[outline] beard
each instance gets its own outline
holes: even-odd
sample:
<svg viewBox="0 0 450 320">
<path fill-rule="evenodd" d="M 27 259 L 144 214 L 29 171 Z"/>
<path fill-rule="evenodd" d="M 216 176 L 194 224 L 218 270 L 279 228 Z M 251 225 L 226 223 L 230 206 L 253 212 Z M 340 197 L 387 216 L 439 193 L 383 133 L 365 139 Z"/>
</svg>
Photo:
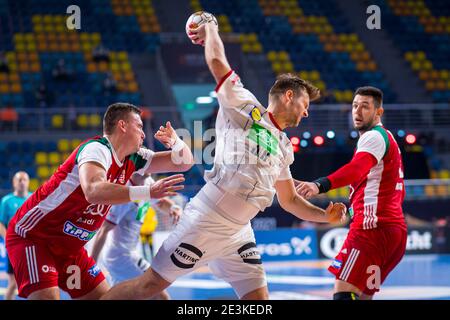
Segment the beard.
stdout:
<svg viewBox="0 0 450 320">
<path fill-rule="evenodd" d="M 362 132 L 368 131 L 374 127 L 375 117 L 373 117 L 373 118 L 365 122 L 363 122 L 358 125 L 357 126 L 354 122 L 354 128 L 359 131 L 364 131 Z"/>
</svg>

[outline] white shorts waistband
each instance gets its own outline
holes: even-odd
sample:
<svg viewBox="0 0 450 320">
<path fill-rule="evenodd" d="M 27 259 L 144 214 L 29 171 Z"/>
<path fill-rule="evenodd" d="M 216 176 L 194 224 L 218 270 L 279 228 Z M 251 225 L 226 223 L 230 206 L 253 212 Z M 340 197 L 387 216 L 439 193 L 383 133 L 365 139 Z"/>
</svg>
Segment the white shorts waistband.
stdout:
<svg viewBox="0 0 450 320">
<path fill-rule="evenodd" d="M 203 202 L 210 206 L 223 216 L 233 222 L 238 224 L 245 225 L 254 217 L 259 213 L 259 209 L 243 199 L 242 199 L 223 190 L 211 183 L 207 183 L 200 191 L 196 197 Z"/>
</svg>

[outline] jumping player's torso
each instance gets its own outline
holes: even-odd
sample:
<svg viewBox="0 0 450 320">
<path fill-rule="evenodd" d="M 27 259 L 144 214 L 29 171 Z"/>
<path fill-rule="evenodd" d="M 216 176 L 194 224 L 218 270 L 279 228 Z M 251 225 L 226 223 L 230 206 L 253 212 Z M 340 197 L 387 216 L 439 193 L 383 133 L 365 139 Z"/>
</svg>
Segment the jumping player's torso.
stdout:
<svg viewBox="0 0 450 320">
<path fill-rule="evenodd" d="M 17 235 L 21 237 L 45 242 L 55 253 L 66 253 L 83 247 L 95 234 L 102 224 L 111 206 L 102 204 L 94 204 L 87 201 L 80 184 L 79 173 L 79 166 L 87 162 L 96 162 L 102 165 L 107 172 L 107 181 L 112 183 L 125 185 L 133 172 L 147 167 L 151 160 L 150 153 L 139 152 L 126 157 L 122 164 L 119 160 L 112 146 L 106 137 L 95 137 L 83 142 L 42 186 L 25 202 L 11 222 Z"/>
<path fill-rule="evenodd" d="M 236 196 L 247 201 L 260 210 L 263 210 L 272 203 L 275 192 L 274 186 L 277 180 L 291 178 L 289 166 L 294 160 L 292 144 L 286 134 L 278 128 L 271 115 L 258 101 L 252 93 L 243 87 L 238 76 L 234 72 L 230 72 L 216 90 L 220 107 L 216 122 L 216 145 L 214 163 L 214 167 L 205 173 L 205 180 Z"/>
<path fill-rule="evenodd" d="M 378 163 L 370 170 L 369 174 L 350 186 L 350 213 L 354 217 L 350 228 L 365 229 L 372 229 L 382 225 L 397 225 L 406 227 L 402 209 L 402 204 L 405 193 L 403 178 L 403 167 L 400 149 L 392 134 L 381 125 L 377 125 L 371 130 L 363 134 L 359 140 L 356 152 L 369 152 L 377 159 Z"/>
</svg>

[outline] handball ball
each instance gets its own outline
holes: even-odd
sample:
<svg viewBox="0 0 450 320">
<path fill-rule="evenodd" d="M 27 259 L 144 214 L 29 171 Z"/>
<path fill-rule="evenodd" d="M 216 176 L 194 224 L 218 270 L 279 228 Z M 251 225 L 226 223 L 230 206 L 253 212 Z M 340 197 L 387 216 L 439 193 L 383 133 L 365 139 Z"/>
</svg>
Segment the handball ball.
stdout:
<svg viewBox="0 0 450 320">
<path fill-rule="evenodd" d="M 189 32 L 188 29 L 191 28 L 196 28 L 201 25 L 205 23 L 207 23 L 213 21 L 217 26 L 218 24 L 216 17 L 212 14 L 204 11 L 199 11 L 194 13 L 188 18 L 188 19 L 186 23 L 186 32 L 189 36 Z"/>
</svg>

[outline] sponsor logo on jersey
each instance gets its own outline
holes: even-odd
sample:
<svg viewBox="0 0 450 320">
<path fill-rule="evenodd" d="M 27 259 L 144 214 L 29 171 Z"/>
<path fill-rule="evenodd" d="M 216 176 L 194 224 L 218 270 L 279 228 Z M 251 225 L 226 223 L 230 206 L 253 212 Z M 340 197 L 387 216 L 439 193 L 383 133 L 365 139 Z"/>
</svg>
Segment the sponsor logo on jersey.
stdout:
<svg viewBox="0 0 450 320">
<path fill-rule="evenodd" d="M 83 213 L 84 214 L 89 214 L 94 216 L 99 215 L 102 217 L 106 215 L 111 207 L 111 205 L 95 204 L 90 204 L 85 210 Z"/>
<path fill-rule="evenodd" d="M 70 221 L 66 221 L 64 225 L 63 232 L 68 235 L 75 237 L 83 241 L 88 241 L 93 238 L 96 233 L 96 231 L 91 231 L 78 227 L 71 222 Z"/>
<path fill-rule="evenodd" d="M 338 270 L 340 269 L 342 265 L 342 261 L 336 259 L 332 262 L 331 267 L 332 267 Z"/>
<path fill-rule="evenodd" d="M 97 266 L 97 264 L 95 264 L 90 268 L 89 267 L 88 272 L 90 276 L 95 278 L 101 271 L 100 267 Z"/>
<path fill-rule="evenodd" d="M 268 154 L 276 156 L 278 152 L 278 141 L 274 135 L 267 129 L 257 123 L 253 123 L 251 128 L 250 128 L 248 137 L 251 141 L 255 142 L 258 148 L 257 149 L 261 148 L 265 150 Z"/>
<path fill-rule="evenodd" d="M 89 219 L 81 217 L 77 220 L 77 223 L 81 223 L 89 225 L 93 225 L 95 223 L 95 219 Z"/>
<path fill-rule="evenodd" d="M 42 268 L 41 268 L 44 273 L 50 273 L 48 272 L 54 273 L 58 272 L 57 271 L 55 267 L 46 265 L 43 265 Z"/>
<path fill-rule="evenodd" d="M 260 254 L 255 243 L 251 242 L 244 245 L 238 249 L 238 253 L 244 262 L 250 264 L 262 264 Z"/>
<path fill-rule="evenodd" d="M 121 184 L 125 184 L 125 168 L 121 173 L 118 179 L 119 183 Z"/>
<path fill-rule="evenodd" d="M 260 121 L 261 119 L 261 113 L 259 109 L 255 106 L 251 111 L 250 114 L 251 118 L 255 121 Z"/>
<path fill-rule="evenodd" d="M 172 261 L 177 267 L 185 269 L 193 268 L 202 256 L 203 254 L 200 249 L 192 245 L 185 243 L 181 243 L 170 256 Z"/>
</svg>

